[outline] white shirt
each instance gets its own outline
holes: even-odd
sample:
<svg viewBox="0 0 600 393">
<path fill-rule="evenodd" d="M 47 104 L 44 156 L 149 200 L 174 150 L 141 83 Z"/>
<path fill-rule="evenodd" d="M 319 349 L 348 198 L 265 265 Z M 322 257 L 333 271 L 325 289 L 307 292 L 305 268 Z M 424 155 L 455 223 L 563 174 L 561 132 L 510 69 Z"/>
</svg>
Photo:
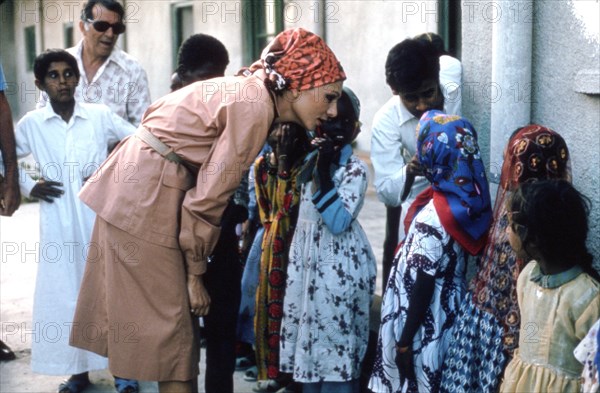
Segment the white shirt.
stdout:
<svg viewBox="0 0 600 393">
<path fill-rule="evenodd" d="M 90 242 L 95 213 L 79 200 L 78 193 L 85 181 L 107 156 L 108 145 L 117 141 L 134 132 L 135 128 L 103 104 L 76 104 L 72 118 L 67 123 L 54 112 L 51 105 L 27 113 L 17 124 L 16 132 L 17 156 L 32 154 L 44 179 L 62 182 L 63 194 L 51 203 L 40 200 L 40 244 L 33 248 L 38 251 L 36 284 L 34 298 L 32 329 L 37 332 L 44 332 L 46 327 L 52 326 L 57 335 L 51 340 L 32 340 L 32 368 L 34 372 L 55 375 L 70 375 L 108 367 L 106 358 L 68 345 L 69 335 L 81 282 L 85 268 L 87 251 L 96 249 Z M 35 184 L 29 175 L 34 171 L 20 168 L 20 183 L 23 194 L 28 195 Z"/>
<path fill-rule="evenodd" d="M 62 182 L 65 188 L 70 187 L 76 196 L 83 183 L 83 179 L 91 176 L 108 155 L 108 146 L 117 142 L 126 136 L 135 132 L 136 128 L 112 112 L 107 106 L 100 104 L 81 104 L 76 102 L 73 114 L 68 123 L 55 113 L 51 105 L 27 113 L 18 123 L 15 131 L 17 154 L 19 158 L 32 154 L 38 167 L 31 170 L 26 170 L 20 167 L 20 186 L 22 194 L 29 196 L 31 190 L 36 183 L 31 177 L 35 169 L 39 169 L 39 173 L 47 180 Z"/>
<path fill-rule="evenodd" d="M 372 124 L 371 160 L 374 167 L 375 177 L 374 183 L 379 201 L 389 206 L 399 206 L 401 202 L 401 196 L 406 176 L 406 165 L 414 155 L 416 151 L 416 127 L 419 120 L 410 113 L 402 103 L 399 96 L 395 95 L 388 100 L 376 113 Z M 461 98 L 460 94 L 461 78 L 461 63 L 456 59 L 445 55 L 440 57 L 440 85 L 444 98 L 444 111 L 449 114 L 461 115 Z M 408 204 L 425 188 L 430 184 L 424 177 L 417 177 L 407 200 Z"/>
<path fill-rule="evenodd" d="M 115 113 L 137 127 L 140 123 L 143 115 L 151 102 L 148 82 L 146 73 L 137 60 L 130 55 L 115 46 L 111 54 L 98 70 L 90 82 L 87 78 L 82 59 L 83 39 L 76 46 L 67 49 L 77 60 L 81 76 L 80 81 L 75 93 L 75 102 L 98 103 L 105 104 Z M 47 103 L 47 95 L 42 93 L 37 108 L 45 107 Z"/>
</svg>

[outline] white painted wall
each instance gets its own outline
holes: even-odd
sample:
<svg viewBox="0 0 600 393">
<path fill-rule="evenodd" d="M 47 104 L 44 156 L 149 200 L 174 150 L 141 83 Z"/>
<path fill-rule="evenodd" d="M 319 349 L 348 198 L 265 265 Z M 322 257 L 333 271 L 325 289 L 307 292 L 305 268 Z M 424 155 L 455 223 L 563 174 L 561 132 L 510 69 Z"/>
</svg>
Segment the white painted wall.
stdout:
<svg viewBox="0 0 600 393">
<path fill-rule="evenodd" d="M 574 185 L 592 200 L 592 208 L 589 220 L 590 230 L 588 245 L 595 258 L 596 268 L 600 270 L 600 97 L 600 78 L 597 73 L 600 68 L 600 46 L 597 26 L 600 18 L 599 2 L 571 0 L 567 1 L 536 1 L 531 9 L 516 6 L 505 12 L 498 12 L 502 2 L 468 2 L 468 7 L 463 3 L 462 18 L 463 114 L 472 121 L 479 133 L 483 154 L 488 165 L 501 165 L 501 163 L 490 162 L 490 140 L 492 136 L 502 135 L 505 141 L 513 130 L 492 130 L 490 124 L 492 102 L 498 98 L 498 94 L 510 96 L 513 100 L 530 101 L 532 122 L 545 125 L 560 133 L 566 140 L 571 152 Z M 526 86 L 502 86 L 492 79 L 492 29 L 501 17 L 533 23 L 532 91 L 530 95 Z M 520 46 L 520 37 L 516 36 L 504 43 L 509 47 Z M 579 86 L 587 84 L 594 93 L 586 94 L 577 91 Z M 597 71 L 587 74 L 580 74 L 584 70 Z"/>
<path fill-rule="evenodd" d="M 344 68 L 348 77 L 346 84 L 353 89 L 361 101 L 361 110 L 362 132 L 358 139 L 358 149 L 370 151 L 371 125 L 375 113 L 392 95 L 390 89 L 385 82 L 384 67 L 388 52 L 392 47 L 406 38 L 427 32 L 437 32 L 437 3 L 429 1 L 366 1 L 346 1 L 332 2 L 326 12 L 327 23 L 325 35 L 328 43 L 338 57 Z"/>
<path fill-rule="evenodd" d="M 573 183 L 577 188 L 591 199 L 593 207 L 589 221 L 590 227 L 589 246 L 595 256 L 596 269 L 600 270 L 600 77 L 600 39 L 597 28 L 600 17 L 600 6 L 598 2 L 584 2 L 583 1 L 537 2 L 534 14 L 534 46 L 533 59 L 534 63 L 532 120 L 545 124 L 563 135 L 571 152 L 573 172 Z M 596 94 L 584 94 L 576 91 L 579 73 L 584 70 L 596 70 L 595 76 L 589 76 L 584 82 L 595 89 Z M 557 28 L 549 22 L 559 20 L 562 28 Z M 583 15 L 580 3 L 588 3 Z"/>
</svg>

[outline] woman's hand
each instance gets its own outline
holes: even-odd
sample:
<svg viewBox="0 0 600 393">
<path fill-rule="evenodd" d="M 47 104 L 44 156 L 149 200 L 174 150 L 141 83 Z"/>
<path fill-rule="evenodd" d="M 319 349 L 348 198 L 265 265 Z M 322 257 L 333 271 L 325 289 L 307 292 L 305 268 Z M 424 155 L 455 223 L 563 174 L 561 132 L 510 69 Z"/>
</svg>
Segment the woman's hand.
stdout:
<svg viewBox="0 0 600 393">
<path fill-rule="evenodd" d="M 58 187 L 63 187 L 63 183 L 51 181 L 47 181 L 42 178 L 36 184 L 31 191 L 30 196 L 36 198 L 43 200 L 47 202 L 52 203 L 54 198 L 58 198 L 64 194 L 64 191 Z"/>
<path fill-rule="evenodd" d="M 190 312 L 196 317 L 207 315 L 210 309 L 210 298 L 203 283 L 203 275 L 197 275 L 187 274 L 187 286 L 190 305 Z"/>
</svg>

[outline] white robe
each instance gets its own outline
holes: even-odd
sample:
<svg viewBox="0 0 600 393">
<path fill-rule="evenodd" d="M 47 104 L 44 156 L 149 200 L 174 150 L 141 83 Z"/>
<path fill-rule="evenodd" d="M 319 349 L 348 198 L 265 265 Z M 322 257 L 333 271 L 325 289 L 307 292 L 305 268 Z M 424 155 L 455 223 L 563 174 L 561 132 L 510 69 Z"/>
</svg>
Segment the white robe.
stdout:
<svg viewBox="0 0 600 393">
<path fill-rule="evenodd" d="M 89 244 L 96 214 L 79 200 L 78 195 L 85 178 L 89 177 L 107 156 L 108 146 L 133 133 L 136 129 L 105 106 L 97 104 L 76 104 L 73 115 L 68 124 L 54 112 L 51 105 L 27 113 L 19 122 L 16 129 L 17 155 L 21 157 L 32 154 L 36 162 L 36 168 L 46 180 L 62 182 L 64 194 L 51 203 L 40 201 L 40 244 L 25 244 L 23 249 L 37 254 L 38 269 L 35 289 L 32 325 L 28 335 L 32 348 L 32 368 L 34 372 L 53 375 L 67 375 L 107 368 L 107 360 L 93 353 L 69 346 L 68 341 L 78 294 L 85 267 L 87 251 L 94 252 L 99 249 Z M 22 193 L 28 197 L 35 183 L 31 176 L 35 173 L 34 168 L 25 170 L 21 168 L 20 183 Z M 94 326 L 84 327 L 92 335 L 100 334 Z"/>
</svg>

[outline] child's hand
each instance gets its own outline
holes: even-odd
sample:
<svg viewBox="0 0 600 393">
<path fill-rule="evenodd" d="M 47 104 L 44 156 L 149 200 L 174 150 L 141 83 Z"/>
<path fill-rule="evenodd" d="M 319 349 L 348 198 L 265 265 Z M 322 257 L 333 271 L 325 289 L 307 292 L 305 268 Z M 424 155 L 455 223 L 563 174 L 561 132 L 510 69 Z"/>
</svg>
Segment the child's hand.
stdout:
<svg viewBox="0 0 600 393">
<path fill-rule="evenodd" d="M 278 136 L 278 155 L 285 154 L 291 154 L 296 147 L 298 139 L 294 130 L 290 126 L 290 125 L 286 123 L 281 125 L 280 133 L 279 131 Z"/>
<path fill-rule="evenodd" d="M 407 175 L 414 176 L 424 176 L 424 172 L 423 167 L 420 162 L 417 155 L 415 154 L 411 160 L 407 165 L 406 171 Z"/>
<path fill-rule="evenodd" d="M 47 181 L 42 178 L 36 184 L 31 191 L 30 196 L 36 198 L 41 199 L 49 203 L 53 203 L 53 198 L 57 198 L 63 195 L 64 191 L 60 188 L 58 188 L 63 186 L 61 182 Z"/>
<path fill-rule="evenodd" d="M 335 153 L 338 147 L 334 145 L 333 141 L 325 135 L 321 137 L 314 138 L 310 143 L 318 149 L 316 165 L 317 174 L 316 178 L 317 182 L 316 183 L 321 192 L 326 193 L 334 187 L 331 177 L 330 168 L 336 154 Z"/>
<path fill-rule="evenodd" d="M 288 172 L 290 169 L 292 164 L 294 144 L 294 139 L 293 141 L 294 133 L 290 129 L 290 124 L 284 124 L 281 126 L 281 130 L 278 136 L 277 150 L 276 150 L 278 166 L 278 172 L 283 173 Z"/>
<path fill-rule="evenodd" d="M 338 146 L 335 146 L 332 140 L 325 135 L 324 137 L 316 137 L 311 141 L 311 145 L 315 146 L 318 150 L 317 163 L 316 162 L 317 169 L 320 173 L 324 173 L 329 174 L 329 170 L 330 166 L 333 161 Z"/>
<path fill-rule="evenodd" d="M 399 372 L 402 384 L 406 377 L 410 380 L 416 380 L 416 377 L 414 369 L 413 352 L 411 346 L 403 347 L 396 346 L 396 351 L 395 362 Z"/>
</svg>

